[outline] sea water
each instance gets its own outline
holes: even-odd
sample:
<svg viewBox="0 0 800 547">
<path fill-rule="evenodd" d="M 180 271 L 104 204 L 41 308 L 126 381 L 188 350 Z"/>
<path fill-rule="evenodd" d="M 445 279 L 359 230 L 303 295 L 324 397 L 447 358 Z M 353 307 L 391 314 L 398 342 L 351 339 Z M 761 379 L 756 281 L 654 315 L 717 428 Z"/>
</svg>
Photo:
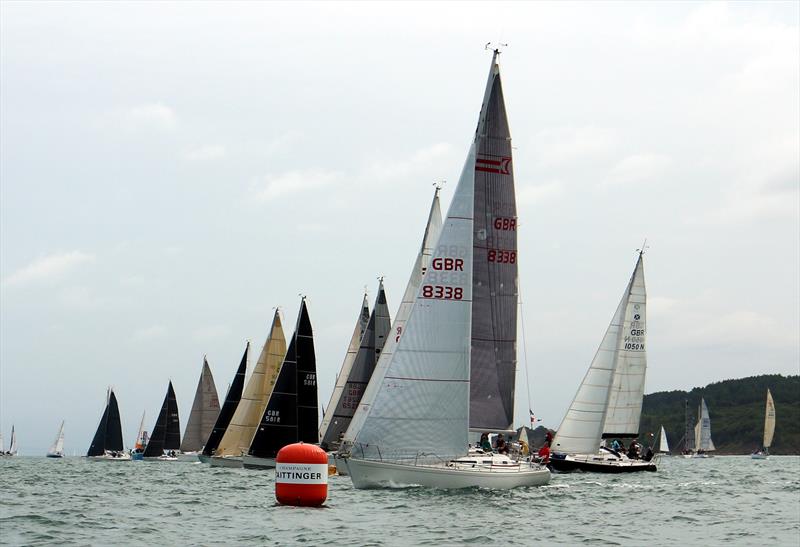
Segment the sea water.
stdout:
<svg viewBox="0 0 800 547">
<path fill-rule="evenodd" d="M 772 457 L 764 462 L 744 457 L 718 457 L 707 459 L 662 458 L 657 472 L 614 475 L 581 473 L 554 475 L 549 486 L 499 491 L 476 489 L 444 491 L 416 487 L 386 490 L 356 490 L 348 477 L 332 476 L 329 482 L 329 498 L 323 508 L 300 508 L 275 505 L 274 472 L 215 468 L 199 463 L 165 462 L 97 462 L 75 457 L 62 460 L 21 457 L 0 459 L 0 544 L 7 545 L 446 545 L 527 545 L 576 544 L 629 545 L 800 545 L 800 457 Z"/>
</svg>

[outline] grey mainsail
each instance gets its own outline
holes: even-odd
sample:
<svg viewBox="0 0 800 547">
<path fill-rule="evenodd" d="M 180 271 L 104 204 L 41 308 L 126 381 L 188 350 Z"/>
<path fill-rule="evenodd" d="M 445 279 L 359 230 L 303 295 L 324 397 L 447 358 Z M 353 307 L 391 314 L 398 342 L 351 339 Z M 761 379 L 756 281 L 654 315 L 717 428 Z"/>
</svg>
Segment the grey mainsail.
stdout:
<svg viewBox="0 0 800 547">
<path fill-rule="evenodd" d="M 475 137 L 473 241 L 471 360 L 470 369 L 470 429 L 475 431 L 508 430 L 513 426 L 517 323 L 518 278 L 517 221 L 510 134 L 499 71 L 496 64 L 492 63 Z"/>
<path fill-rule="evenodd" d="M 180 448 L 181 452 L 191 452 L 200 451 L 213 428 L 220 410 L 220 405 L 217 391 L 211 370 L 205 357 L 204 357 L 202 370 L 184 435 Z"/>
<path fill-rule="evenodd" d="M 340 438 L 346 431 L 359 404 L 372 375 L 390 330 L 391 320 L 382 279 L 381 279 L 373 310 L 363 334 L 358 351 L 348 372 L 344 386 L 338 401 L 332 412 L 329 425 L 321 442 L 322 449 L 335 450 L 339 448 Z"/>
</svg>

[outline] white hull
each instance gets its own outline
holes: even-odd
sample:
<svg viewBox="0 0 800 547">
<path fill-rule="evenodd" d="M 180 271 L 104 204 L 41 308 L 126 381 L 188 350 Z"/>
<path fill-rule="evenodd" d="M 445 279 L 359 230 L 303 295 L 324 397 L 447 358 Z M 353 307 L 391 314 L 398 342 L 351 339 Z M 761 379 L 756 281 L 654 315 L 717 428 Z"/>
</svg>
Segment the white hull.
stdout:
<svg viewBox="0 0 800 547">
<path fill-rule="evenodd" d="M 762 453 L 753 453 L 755 454 L 751 454 L 751 459 L 760 460 L 764 460 L 768 459 L 768 454 Z"/>
<path fill-rule="evenodd" d="M 105 454 L 100 456 L 87 456 L 88 460 L 99 461 L 131 461 L 131 456 L 127 453 L 121 453 L 117 456 L 113 456 L 109 454 Z"/>
<path fill-rule="evenodd" d="M 248 455 L 244 455 L 242 459 L 244 468 L 249 469 L 268 469 L 275 468 L 275 458 L 261 458 Z"/>
<path fill-rule="evenodd" d="M 484 466 L 467 467 L 462 465 L 447 464 L 435 465 L 417 465 L 356 459 L 351 457 L 342 459 L 355 488 L 389 488 L 420 485 L 433 488 L 454 489 L 477 487 L 496 489 L 509 489 L 524 486 L 538 486 L 546 484 L 550 481 L 550 472 L 545 468 L 525 463 L 508 467 Z"/>
<path fill-rule="evenodd" d="M 691 455 L 691 458 L 696 459 L 702 459 L 711 458 L 715 456 L 711 455 L 703 453 L 704 454 L 695 454 Z"/>
<path fill-rule="evenodd" d="M 196 452 L 190 452 L 186 453 L 180 453 L 176 456 L 178 461 L 183 462 L 200 462 L 199 454 Z"/>
<path fill-rule="evenodd" d="M 163 455 L 165 456 L 153 457 L 146 457 L 142 459 L 145 461 L 151 461 L 149 462 L 158 461 L 162 461 L 173 462 L 178 461 L 178 458 L 174 456 L 169 456 Z"/>
<path fill-rule="evenodd" d="M 215 457 L 211 457 L 210 462 L 211 467 L 239 468 L 243 468 L 243 461 L 241 457 L 229 456 L 218 457 L 214 456 Z"/>
</svg>

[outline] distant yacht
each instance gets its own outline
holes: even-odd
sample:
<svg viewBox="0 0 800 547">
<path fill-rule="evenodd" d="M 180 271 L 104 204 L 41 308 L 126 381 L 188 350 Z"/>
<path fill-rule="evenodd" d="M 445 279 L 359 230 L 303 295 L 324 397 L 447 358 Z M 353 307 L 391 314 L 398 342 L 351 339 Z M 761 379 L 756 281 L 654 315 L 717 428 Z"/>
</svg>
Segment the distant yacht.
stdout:
<svg viewBox="0 0 800 547">
<path fill-rule="evenodd" d="M 698 411 L 698 420 L 694 428 L 694 442 L 692 458 L 705 458 L 714 457 L 708 452 L 716 451 L 715 447 L 711 437 L 711 429 L 709 412 L 704 397 L 701 400 Z"/>
<path fill-rule="evenodd" d="M 209 462 L 211 458 L 214 454 L 228 427 L 239 403 L 244 386 L 250 343 L 247 342 L 245 350 L 238 368 L 227 392 L 224 402 L 215 422 L 211 432 L 205 442 L 202 453 L 198 455 L 199 459 L 204 462 Z"/>
<path fill-rule="evenodd" d="M 15 429 L 14 425 L 12 425 L 10 445 L 8 451 L 4 450 L 2 435 L 0 433 L 0 457 L 12 457 L 17 455 L 17 441 Z"/>
<path fill-rule="evenodd" d="M 759 450 L 750 455 L 752 459 L 767 459 L 769 455 L 769 448 L 771 445 L 773 439 L 776 422 L 776 416 L 774 403 L 769 388 L 767 391 L 764 430 L 762 450 Z"/>
<path fill-rule="evenodd" d="M 86 454 L 89 459 L 105 461 L 130 461 L 132 456 L 124 451 L 121 422 L 118 403 L 113 390 L 109 388 L 107 395 L 105 408 L 96 432 Z"/>
<path fill-rule="evenodd" d="M 176 454 L 180 447 L 180 424 L 176 397 L 171 380 L 170 382 L 160 412 L 144 451 L 143 456 L 145 460 L 177 461 Z"/>
<path fill-rule="evenodd" d="M 65 422 L 62 420 L 58 433 L 54 442 L 50 448 L 46 455 L 49 458 L 64 458 L 64 426 Z"/>
<path fill-rule="evenodd" d="M 212 430 L 220 411 L 220 404 L 217 391 L 212 373 L 206 358 L 204 356 L 202 369 L 195 396 L 189 416 L 178 456 L 179 461 L 199 461 L 198 457 L 202 450 L 205 442 Z"/>
</svg>

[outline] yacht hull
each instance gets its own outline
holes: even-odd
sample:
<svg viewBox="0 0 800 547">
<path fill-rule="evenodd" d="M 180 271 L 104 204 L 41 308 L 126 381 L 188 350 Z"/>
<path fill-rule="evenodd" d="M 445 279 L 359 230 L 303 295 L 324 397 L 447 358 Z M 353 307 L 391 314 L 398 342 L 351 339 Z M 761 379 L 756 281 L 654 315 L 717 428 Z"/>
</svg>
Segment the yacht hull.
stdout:
<svg viewBox="0 0 800 547">
<path fill-rule="evenodd" d="M 549 466 L 555 471 L 564 473 L 577 471 L 607 473 L 625 473 L 647 471 L 653 472 L 658 470 L 656 464 L 652 461 L 648 462 L 643 460 L 619 459 L 608 458 L 601 454 L 597 455 L 590 454 L 584 455 L 578 454 L 574 455 L 552 454 Z"/>
<path fill-rule="evenodd" d="M 453 467 L 446 465 L 418 465 L 357 459 L 350 457 L 342 460 L 355 488 L 389 488 L 421 485 L 432 488 L 455 489 L 477 487 L 503 490 L 526 486 L 540 486 L 550 482 L 550 473 L 546 468 L 530 467 L 526 464 L 515 469 L 487 467 Z"/>
<path fill-rule="evenodd" d="M 249 469 L 271 469 L 275 468 L 275 458 L 262 458 L 248 455 L 244 455 L 242 459 L 244 468 Z"/>
<path fill-rule="evenodd" d="M 226 457 L 210 457 L 210 463 L 211 467 L 239 468 L 243 468 L 243 462 L 241 457 L 228 456 Z"/>
</svg>

